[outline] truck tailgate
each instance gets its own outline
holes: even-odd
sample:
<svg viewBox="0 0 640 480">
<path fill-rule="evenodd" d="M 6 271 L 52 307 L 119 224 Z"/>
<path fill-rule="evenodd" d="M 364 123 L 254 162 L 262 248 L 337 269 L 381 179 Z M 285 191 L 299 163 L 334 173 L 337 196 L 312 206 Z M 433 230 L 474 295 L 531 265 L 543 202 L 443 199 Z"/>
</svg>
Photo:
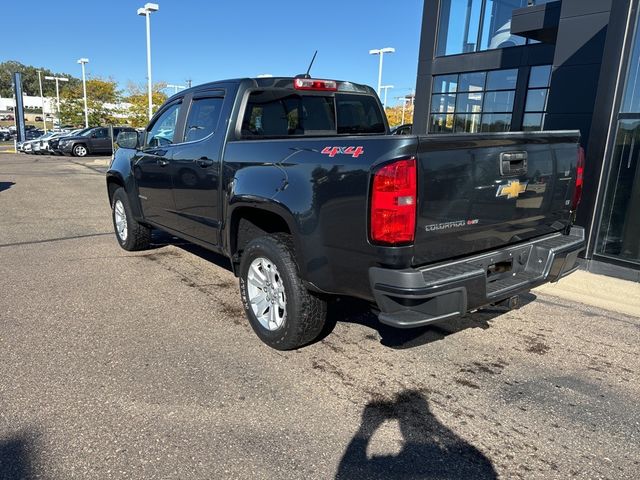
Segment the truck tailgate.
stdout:
<svg viewBox="0 0 640 480">
<path fill-rule="evenodd" d="M 420 136 L 418 148 L 418 208 L 413 265 L 423 265 L 498 248 L 562 230 L 569 226 L 571 201 L 575 183 L 579 132 L 575 131 L 549 132 Z"/>
</svg>

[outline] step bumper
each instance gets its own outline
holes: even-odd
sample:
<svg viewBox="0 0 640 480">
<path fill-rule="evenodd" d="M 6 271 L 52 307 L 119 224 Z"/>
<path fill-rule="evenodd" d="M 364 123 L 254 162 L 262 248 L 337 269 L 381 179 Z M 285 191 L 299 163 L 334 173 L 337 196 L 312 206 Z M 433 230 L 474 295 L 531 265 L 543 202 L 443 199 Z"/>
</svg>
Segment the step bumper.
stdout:
<svg viewBox="0 0 640 480">
<path fill-rule="evenodd" d="M 554 282 L 576 270 L 578 253 L 585 249 L 585 233 L 583 227 L 572 227 L 569 234 L 558 233 L 483 254 L 424 268 L 398 270 L 373 267 L 369 269 L 369 278 L 374 297 L 380 311 L 379 319 L 382 323 L 401 328 L 413 328 L 456 317 L 486 305 L 495 303 L 548 282 Z"/>
</svg>

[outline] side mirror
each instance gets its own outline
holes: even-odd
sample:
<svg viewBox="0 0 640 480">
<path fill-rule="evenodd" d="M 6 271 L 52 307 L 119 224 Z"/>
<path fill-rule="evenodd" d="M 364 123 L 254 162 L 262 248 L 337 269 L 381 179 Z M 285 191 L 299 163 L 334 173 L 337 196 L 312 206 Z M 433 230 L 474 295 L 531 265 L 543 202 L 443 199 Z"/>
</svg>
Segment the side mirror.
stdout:
<svg viewBox="0 0 640 480">
<path fill-rule="evenodd" d="M 116 141 L 116 145 L 120 148 L 138 149 L 140 145 L 138 134 L 138 132 L 132 131 L 121 131 L 117 136 Z"/>
</svg>

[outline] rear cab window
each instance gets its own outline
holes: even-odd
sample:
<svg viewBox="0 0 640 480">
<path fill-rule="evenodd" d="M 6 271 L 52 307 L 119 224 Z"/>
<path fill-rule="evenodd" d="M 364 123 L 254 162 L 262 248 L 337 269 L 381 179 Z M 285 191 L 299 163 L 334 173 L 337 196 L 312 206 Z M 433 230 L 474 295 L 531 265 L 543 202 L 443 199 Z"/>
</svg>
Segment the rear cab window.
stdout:
<svg viewBox="0 0 640 480">
<path fill-rule="evenodd" d="M 293 90 L 281 89 L 253 91 L 249 97 L 243 118 L 241 133 L 242 139 L 280 138 L 284 137 L 374 134 L 383 134 L 387 132 L 380 108 L 375 98 L 370 95 L 338 92 L 332 95 L 312 93 L 300 93 Z"/>
</svg>

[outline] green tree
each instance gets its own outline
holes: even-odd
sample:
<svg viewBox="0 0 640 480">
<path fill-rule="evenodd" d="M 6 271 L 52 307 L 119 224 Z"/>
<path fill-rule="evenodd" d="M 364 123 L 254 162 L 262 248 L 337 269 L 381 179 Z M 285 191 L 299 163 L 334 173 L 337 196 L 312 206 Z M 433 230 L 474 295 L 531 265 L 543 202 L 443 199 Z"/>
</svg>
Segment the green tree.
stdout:
<svg viewBox="0 0 640 480">
<path fill-rule="evenodd" d="M 90 78 L 86 82 L 88 114 L 89 125 L 92 126 L 124 123 L 119 117 L 123 112 L 116 107 L 122 100 L 121 92 L 117 89 L 117 85 L 115 81 L 111 79 Z M 65 90 L 64 94 L 61 93 L 61 120 L 63 124 L 84 125 L 84 107 L 82 82 L 80 84 L 71 88 Z"/>
<path fill-rule="evenodd" d="M 146 87 L 130 82 L 127 87 L 127 95 L 124 100 L 130 105 L 126 113 L 129 124 L 134 127 L 145 127 L 148 123 L 148 95 Z M 166 86 L 165 82 L 160 82 L 153 85 L 152 90 L 152 96 L 153 112 L 155 113 L 158 109 L 167 99 L 167 95 L 162 91 Z"/>
<path fill-rule="evenodd" d="M 38 70 L 41 72 L 43 95 L 47 97 L 56 97 L 55 82 L 45 80 L 44 76 L 53 76 L 69 78 L 69 82 L 59 82 L 61 96 L 65 91 L 75 88 L 81 84 L 81 80 L 65 73 L 57 73 L 45 68 L 26 65 L 16 61 L 9 60 L 5 62 L 0 63 L 0 96 L 5 97 L 13 97 L 12 74 L 18 72 L 22 72 L 22 84 L 24 95 L 39 96 L 40 92 L 38 74 Z"/>
</svg>

